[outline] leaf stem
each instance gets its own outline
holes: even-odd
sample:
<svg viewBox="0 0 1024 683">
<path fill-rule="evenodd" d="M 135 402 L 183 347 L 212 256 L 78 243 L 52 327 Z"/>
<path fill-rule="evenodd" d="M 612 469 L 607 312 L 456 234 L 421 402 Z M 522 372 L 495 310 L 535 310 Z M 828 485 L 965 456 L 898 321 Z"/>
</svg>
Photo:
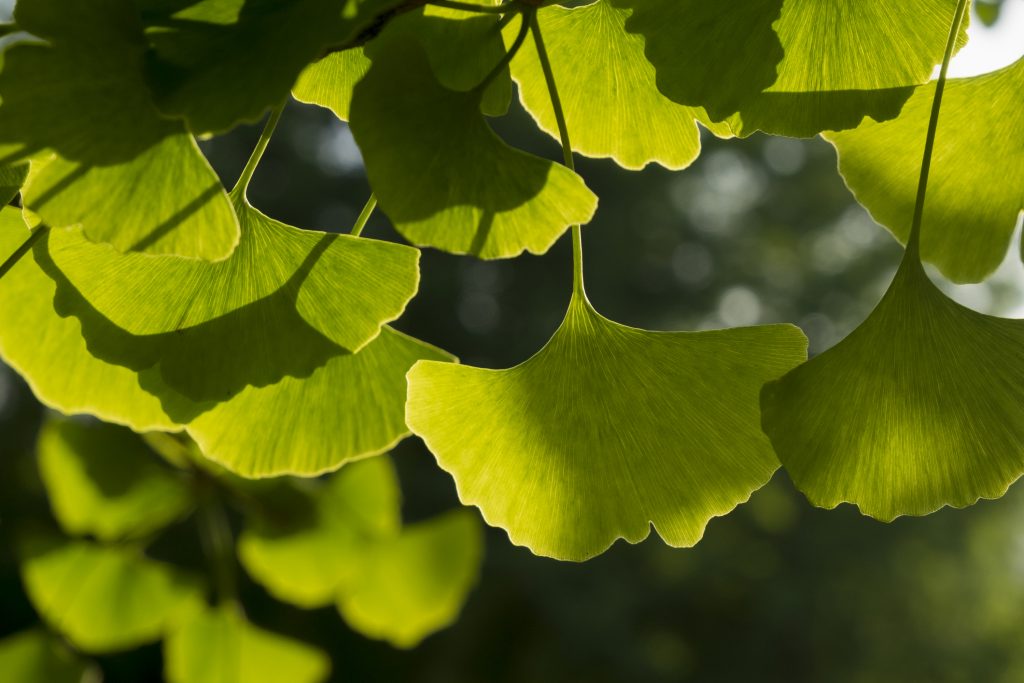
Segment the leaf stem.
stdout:
<svg viewBox="0 0 1024 683">
<path fill-rule="evenodd" d="M 0 266 L 0 278 L 2 278 L 9 272 L 43 235 L 49 231 L 49 227 L 45 225 L 40 225 L 31 231 L 26 239 Z"/>
<path fill-rule="evenodd" d="M 476 86 L 475 90 L 482 91 L 486 89 L 504 70 L 510 63 L 524 43 L 531 24 L 531 19 L 535 14 L 534 9 L 528 7 L 523 10 L 521 14 L 521 25 L 519 31 L 511 45 L 503 57 L 481 82 Z"/>
<path fill-rule="evenodd" d="M 907 252 L 919 257 L 920 236 L 931 164 L 942 102 L 949 66 L 966 10 L 968 4 L 968 0 L 959 0 L 950 29 L 939 77 L 936 84 L 922 162 L 918 189 L 911 229 L 906 248 Z"/>
<path fill-rule="evenodd" d="M 377 204 L 377 198 L 372 191 L 369 197 L 361 211 L 350 234 L 357 237 L 360 236 L 375 208 Z"/>
<path fill-rule="evenodd" d="M 536 12 L 532 12 L 529 17 L 530 25 L 533 34 L 539 61 L 543 72 L 557 124 L 563 155 L 564 165 L 571 170 L 575 170 L 571 143 L 562 105 L 548 54 L 545 46 Z M 574 296 L 585 296 L 584 288 L 583 269 L 582 240 L 581 229 L 579 225 L 573 225 L 572 230 L 573 252 L 573 288 Z"/>
<path fill-rule="evenodd" d="M 234 560 L 234 547 L 231 529 L 224 508 L 212 490 L 198 512 L 198 521 L 203 548 L 212 566 L 218 598 L 219 602 L 231 602 L 235 600 L 237 593 Z"/>
<path fill-rule="evenodd" d="M 470 12 L 495 14 L 508 12 L 512 2 L 507 2 L 497 5 L 482 5 L 456 0 L 427 0 L 426 4 L 446 8 Z"/>
<path fill-rule="evenodd" d="M 285 102 L 271 111 L 260 137 L 250 157 L 242 171 L 234 187 L 231 191 L 231 195 L 245 198 L 249 183 L 268 145 L 283 112 Z"/>
</svg>

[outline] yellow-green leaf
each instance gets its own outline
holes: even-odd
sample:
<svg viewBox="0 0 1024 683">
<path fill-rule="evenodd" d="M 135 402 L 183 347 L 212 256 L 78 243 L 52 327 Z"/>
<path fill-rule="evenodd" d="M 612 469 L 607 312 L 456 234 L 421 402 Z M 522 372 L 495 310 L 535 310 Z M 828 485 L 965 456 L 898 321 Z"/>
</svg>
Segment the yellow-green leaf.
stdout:
<svg viewBox="0 0 1024 683">
<path fill-rule="evenodd" d="M 636 543 L 649 535 L 651 525 L 672 546 L 691 546 L 700 539 L 710 518 L 726 514 L 768 481 L 779 464 L 759 426 L 758 394 L 764 382 L 780 376 L 806 358 L 806 340 L 796 327 L 782 325 L 703 332 L 649 332 L 619 325 L 600 316 L 582 296 L 574 296 L 562 325 L 545 347 L 529 360 L 507 371 L 428 362 L 418 363 L 409 374 L 408 424 L 427 444 L 442 468 L 454 476 L 462 502 L 478 506 L 489 523 L 505 529 L 514 543 L 527 546 L 539 555 L 582 561 L 605 551 L 618 537 Z"/>
</svg>

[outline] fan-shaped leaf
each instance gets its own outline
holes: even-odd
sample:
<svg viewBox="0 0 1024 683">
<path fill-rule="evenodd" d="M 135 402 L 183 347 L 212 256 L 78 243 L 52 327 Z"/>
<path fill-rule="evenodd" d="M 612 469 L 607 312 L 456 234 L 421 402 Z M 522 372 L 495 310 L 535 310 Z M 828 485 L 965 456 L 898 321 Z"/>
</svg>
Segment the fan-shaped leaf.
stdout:
<svg viewBox="0 0 1024 683">
<path fill-rule="evenodd" d="M 396 4 L 398 0 L 202 0 L 168 5 L 157 0 L 142 0 L 151 48 L 147 62 L 149 80 L 154 89 L 160 108 L 169 115 L 184 117 L 194 132 L 217 132 L 226 130 L 239 121 L 257 121 L 268 108 L 284 100 L 300 72 L 331 46 L 341 46 Z"/>
<path fill-rule="evenodd" d="M 141 371 L 158 364 L 163 382 L 195 401 L 226 400 L 247 386 L 268 386 L 287 376 L 305 377 L 331 357 L 360 349 L 378 334 L 381 324 L 398 317 L 418 287 L 418 253 L 414 249 L 386 242 L 300 230 L 271 220 L 239 199 L 236 203 L 244 234 L 232 258 L 216 264 L 114 252 L 65 232 L 49 237 L 50 273 L 58 283 L 57 311 L 78 316 L 83 324 L 82 331 L 94 355 Z"/>
<path fill-rule="evenodd" d="M 101 423 L 86 423 L 63 419 L 53 419 L 43 427 L 38 442 L 39 467 L 55 516 L 66 532 L 74 535 L 91 534 L 102 540 L 142 537 L 176 520 L 191 508 L 192 500 L 186 484 L 175 473 L 160 463 L 139 438 L 128 430 Z"/>
<path fill-rule="evenodd" d="M 1020 408 L 1024 399 L 1024 322 L 981 315 L 946 298 L 928 279 L 914 253 L 907 255 L 888 292 L 865 322 L 838 345 L 763 388 L 763 426 L 793 481 L 814 505 L 831 508 L 844 501 L 856 504 L 863 513 L 887 521 L 901 515 L 923 515 L 945 505 L 963 507 L 983 498 L 999 497 L 1024 471 L 1024 418 Z"/>
<path fill-rule="evenodd" d="M 647 57 L 656 68 L 659 89 L 670 99 L 689 106 L 705 106 L 713 121 L 727 120 L 734 133 L 745 136 L 759 130 L 775 134 L 808 137 L 824 130 L 839 130 L 857 126 L 866 115 L 878 121 L 895 117 L 916 86 L 926 81 L 941 58 L 957 0 L 911 0 L 895 4 L 886 0 L 773 0 L 738 3 L 707 3 L 700 0 L 611 0 L 620 6 L 635 10 L 626 28 L 645 37 Z"/>
<path fill-rule="evenodd" d="M 351 627 L 369 637 L 387 640 L 397 647 L 413 647 L 428 635 L 451 624 L 456 618 L 478 575 L 482 552 L 482 533 L 477 517 L 468 510 L 457 510 L 434 519 L 407 527 L 402 534 L 372 545 L 358 563 L 350 580 L 342 591 L 338 603 L 339 610 Z"/>
<path fill-rule="evenodd" d="M 284 474 L 312 476 L 336 469 L 347 462 L 387 451 L 410 433 L 403 418 L 406 393 L 405 374 L 418 360 L 451 360 L 451 356 L 444 351 L 386 327 L 374 341 L 358 353 L 333 357 L 306 378 L 287 377 L 272 386 L 247 388 L 231 400 L 213 407 L 192 420 L 187 430 L 200 446 L 204 454 L 237 474 L 248 477 L 278 476 Z"/>
<path fill-rule="evenodd" d="M 958 282 L 979 282 L 1000 264 L 1008 247 L 1017 218 L 1024 207 L 1024 58 L 1001 70 L 976 77 L 947 81 L 942 110 L 943 124 L 937 136 L 931 169 L 929 199 L 921 234 L 922 258 L 937 265 L 946 276 Z M 857 198 L 875 218 L 904 242 L 908 235 L 916 197 L 917 179 L 935 87 L 934 83 L 917 89 L 897 119 L 880 124 L 867 121 L 855 130 L 826 135 L 839 151 L 840 171 Z"/>
<path fill-rule="evenodd" d="M 165 119 L 153 105 L 141 71 L 145 47 L 141 28 L 130 0 L 20 0 L 15 11 L 19 25 L 48 42 L 22 42 L 7 49 L 0 78 L 0 155 L 3 163 L 32 156 L 37 163 L 23 193 L 24 203 L 55 229 L 79 224 L 90 239 L 113 243 L 118 249 L 177 254 L 213 260 L 225 258 L 237 244 L 239 227 L 219 180 L 181 124 Z"/>
<path fill-rule="evenodd" d="M 263 525 L 247 529 L 239 538 L 238 555 L 246 570 L 277 598 L 307 608 L 319 607 L 333 602 L 340 588 L 351 581 L 369 545 L 381 538 L 397 535 L 400 529 L 400 495 L 396 473 L 388 456 L 380 456 L 353 463 L 343 468 L 312 495 L 313 516 L 288 527 Z"/>
<path fill-rule="evenodd" d="M 166 678 L 171 683 L 278 683 L 285 680 L 291 683 L 315 683 L 326 678 L 330 671 L 330 661 L 325 653 L 306 644 L 256 627 L 247 621 L 236 607 L 227 606 L 195 614 L 169 635 L 164 645 Z"/>
<path fill-rule="evenodd" d="M 351 129 L 363 154 L 369 180 L 389 218 L 406 238 L 418 245 L 434 246 L 454 253 L 469 253 L 485 258 L 511 257 L 526 251 L 543 254 L 570 225 L 588 222 L 596 208 L 596 199 L 579 177 L 564 167 L 508 147 L 491 130 L 480 113 L 481 91 L 459 92 L 445 88 L 435 80 L 422 50 L 415 44 L 393 40 L 386 50 L 378 50 L 368 74 L 355 86 L 351 110 Z"/>
<path fill-rule="evenodd" d="M 99 683 L 101 678 L 97 670 L 81 659 L 51 635 L 41 630 L 31 630 L 9 636 L 0 641 L 0 671 L 7 683 Z"/>
<path fill-rule="evenodd" d="M 361 47 L 347 50 L 333 53 L 308 66 L 302 73 L 292 90 L 293 97 L 299 101 L 328 108 L 342 121 L 348 121 L 353 88 L 370 68 L 371 63 Z"/>
<path fill-rule="evenodd" d="M 53 627 L 84 651 L 100 653 L 128 649 L 159 639 L 182 617 L 198 609 L 202 601 L 202 594 L 195 580 L 170 566 L 146 558 L 136 549 L 128 547 L 105 547 L 82 541 L 60 543 L 34 543 L 22 561 L 22 576 L 28 595 L 39 614 Z"/>
<path fill-rule="evenodd" d="M 427 444 L 443 468 L 454 476 L 463 503 L 479 506 L 488 522 L 507 530 L 512 541 L 543 555 L 580 561 L 601 553 L 619 537 L 635 543 L 648 536 L 652 522 L 669 545 L 690 546 L 699 540 L 709 519 L 729 512 L 769 479 L 779 465 L 759 427 L 758 392 L 765 381 L 778 377 L 805 358 L 806 340 L 796 328 L 787 325 L 693 333 L 648 332 L 619 325 L 600 316 L 583 297 L 574 296 L 565 320 L 548 344 L 527 362 L 509 370 L 489 370 L 450 364 L 419 362 L 409 374 L 408 424 Z"/>
<path fill-rule="evenodd" d="M 27 163 L 20 163 L 10 165 L 0 166 L 0 206 L 7 205 L 19 192 L 27 177 L 29 167 Z"/>
<path fill-rule="evenodd" d="M 590 4 L 572 8 L 554 6 L 542 8 L 538 13 L 567 124 L 575 152 L 594 157 L 610 157 L 627 169 L 639 169 L 654 161 L 672 170 L 686 168 L 700 153 L 700 135 L 695 120 L 707 120 L 704 110 L 677 105 L 657 90 L 654 67 L 645 59 L 643 37 L 625 32 L 625 24 L 631 10 L 613 7 L 607 0 L 598 0 Z M 534 45 L 528 40 L 511 65 L 522 103 L 543 130 L 558 139 L 558 128 L 543 74 Z"/>
</svg>

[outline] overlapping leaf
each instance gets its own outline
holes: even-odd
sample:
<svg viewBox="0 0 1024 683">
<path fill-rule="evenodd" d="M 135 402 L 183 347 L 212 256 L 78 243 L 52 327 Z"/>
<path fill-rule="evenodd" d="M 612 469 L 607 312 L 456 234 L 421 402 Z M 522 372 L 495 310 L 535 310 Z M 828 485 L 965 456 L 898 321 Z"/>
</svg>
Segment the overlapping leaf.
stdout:
<svg viewBox="0 0 1024 683">
<path fill-rule="evenodd" d="M 25 588 L 32 603 L 44 620 L 82 651 L 101 653 L 129 649 L 160 639 L 183 617 L 198 609 L 202 602 L 202 593 L 195 579 L 170 566 L 146 558 L 139 550 L 129 547 L 105 547 L 82 541 L 61 542 L 35 541 L 26 549 L 21 568 Z"/>
<path fill-rule="evenodd" d="M 855 503 L 863 513 L 886 521 L 901 515 L 924 515 L 946 505 L 960 508 L 983 498 L 999 498 L 1024 470 L 1024 321 L 995 318 L 966 309 L 943 295 L 928 279 L 915 253 L 908 253 L 888 292 L 868 319 L 840 344 L 765 387 L 762 398 L 763 426 L 791 478 L 813 504 L 830 509 L 843 502 Z"/>
<path fill-rule="evenodd" d="M 121 329 L 94 309 L 51 259 L 45 238 L 0 283 L 0 353 L 25 377 L 41 399 L 64 412 L 92 414 L 140 430 L 176 430 L 186 427 L 208 457 L 247 477 L 289 473 L 307 475 L 335 469 L 348 460 L 384 451 L 408 433 L 404 423 L 405 373 L 417 359 L 449 359 L 444 352 L 387 328 L 357 353 L 349 353 L 307 322 L 318 322 L 324 330 L 351 337 L 361 324 L 357 319 L 349 330 L 342 324 L 362 314 L 359 301 L 371 301 L 371 312 L 385 318 L 399 290 L 376 280 L 372 266 L 344 292 L 335 292 L 336 282 L 347 282 L 355 273 L 323 269 L 313 290 L 322 293 L 323 305 L 318 308 L 287 276 L 278 292 L 179 333 L 138 336 Z M 268 239 L 266 262 L 249 272 L 255 280 L 242 280 L 236 292 L 209 277 L 207 283 L 221 286 L 200 291 L 208 310 L 229 310 L 257 284 L 260 272 L 278 276 L 297 249 L 277 233 L 287 229 L 277 223 L 274 231 L 261 231 L 259 242 Z M 292 238 L 318 258 L 360 240 L 305 232 Z M 124 289 L 142 292 L 164 286 L 149 279 L 161 269 L 151 256 L 149 276 L 129 281 L 125 269 L 117 280 Z M 28 234 L 5 209 L 3 241 L 11 252 Z M 89 260 L 105 277 L 133 259 L 107 250 L 105 261 Z M 171 269 L 165 276 L 185 290 L 196 275 Z M 94 256 L 99 248 L 78 240 L 78 248 Z M 208 265 L 205 273 L 234 267 L 229 263 Z M 378 283 L 379 291 L 359 290 L 365 282 Z M 415 272 L 406 273 L 406 286 L 414 290 Z M 49 236 L 73 244 L 75 234 Z M 169 258 L 167 265 L 192 267 L 184 261 Z M 190 362 L 205 368 L 209 375 L 197 374 Z M 340 259 L 333 265 L 348 267 L 349 259 Z M 315 270 L 310 270 L 304 286 L 310 286 Z M 396 273 L 406 272 L 399 257 Z M 351 306 L 345 311 L 335 308 L 340 302 Z M 125 317 L 143 326 L 146 319 Z M 265 229 L 271 223 L 265 218 L 258 225 Z M 70 252 L 60 256 L 67 264 Z"/>
<path fill-rule="evenodd" d="M 249 573 L 277 597 L 307 608 L 336 602 L 341 613 L 353 628 L 372 638 L 386 639 L 399 647 L 410 647 L 455 619 L 478 574 L 482 550 L 479 520 L 464 510 L 401 529 L 397 479 L 389 458 L 379 457 L 349 465 L 313 494 L 313 516 L 287 527 L 265 525 L 248 529 L 239 540 L 239 556 Z"/>
<path fill-rule="evenodd" d="M 46 424 L 40 434 L 37 446 L 40 470 L 55 516 L 66 532 L 75 535 L 90 534 L 101 540 L 113 540 L 143 537 L 180 517 L 191 508 L 192 500 L 186 485 L 174 472 L 159 463 L 141 440 L 130 432 L 107 424 L 55 419 Z"/>
<path fill-rule="evenodd" d="M 367 546 L 380 537 L 394 535 L 400 532 L 400 494 L 396 475 L 388 457 L 380 456 L 349 464 L 312 495 L 313 514 L 307 519 L 298 519 L 296 524 L 285 527 L 266 524 L 249 528 L 239 537 L 238 554 L 247 571 L 276 597 L 305 608 L 311 608 L 331 604 L 340 589 L 354 573 Z"/>
<path fill-rule="evenodd" d="M 390 20 L 381 36 L 370 43 L 365 52 L 361 47 L 331 54 L 306 68 L 291 91 L 296 99 L 329 108 L 343 121 L 348 121 L 353 88 L 369 69 L 370 61 L 366 54 L 385 47 L 393 41 L 416 41 L 425 51 L 432 70 L 440 85 L 453 90 L 468 91 L 478 86 L 505 55 L 497 15 L 467 13 L 461 10 L 428 5 L 403 14 Z M 507 67 L 487 88 L 481 103 L 484 114 L 499 115 L 506 113 L 511 96 L 511 82 Z"/>
<path fill-rule="evenodd" d="M 235 606 L 226 606 L 197 613 L 170 634 L 164 645 L 166 678 L 171 683 L 278 683 L 282 681 L 293 683 L 315 683 L 325 679 L 330 671 L 330 661 L 325 653 L 302 642 L 267 631 L 250 624 Z"/>
<path fill-rule="evenodd" d="M 56 638 L 40 629 L 17 633 L 0 640 L 0 670 L 5 680 L 11 683 L 94 683 L 99 681 L 98 671 L 71 651 Z"/>
<path fill-rule="evenodd" d="M 657 70 L 658 87 L 669 98 L 684 105 L 705 107 L 713 121 L 727 121 L 734 134 L 746 136 L 758 130 L 776 134 L 807 137 L 824 131 L 856 127 L 866 115 L 876 120 L 894 119 L 917 85 L 926 82 L 941 57 L 957 0 L 912 0 L 895 4 L 886 0 L 777 0 L 737 3 L 708 3 L 697 0 L 610 0 L 618 6 L 634 10 L 626 27 L 646 40 L 646 55 Z"/>
<path fill-rule="evenodd" d="M 553 6 L 540 9 L 537 18 L 542 29 L 574 150 L 587 156 L 612 158 L 623 167 L 636 170 L 653 161 L 671 169 L 682 169 L 694 161 L 700 152 L 700 134 L 695 120 L 708 120 L 702 109 L 682 106 L 668 99 L 656 88 L 654 67 L 644 57 L 644 38 L 626 32 L 625 25 L 631 11 L 615 7 L 606 0 L 598 0 L 589 4 L 572 8 Z M 558 139 L 557 124 L 537 52 L 531 41 L 527 41 L 511 65 L 522 103 L 544 131 Z M 728 126 L 715 126 L 716 132 L 728 134 Z"/>
<path fill-rule="evenodd" d="M 1024 207 L 1024 58 L 1005 68 L 982 76 L 947 81 L 943 104 L 943 125 L 937 136 L 931 173 L 931 191 L 921 236 L 922 258 L 937 265 L 946 276 L 957 282 L 976 282 L 988 275 L 1002 262 L 1018 217 Z M 935 85 L 918 88 L 897 119 L 883 123 L 866 122 L 855 130 L 826 135 L 838 150 L 841 174 L 860 202 L 902 241 L 907 239 L 915 202 L 917 172 L 921 161 Z"/>
<path fill-rule="evenodd" d="M 142 72 L 145 43 L 131 0 L 22 0 L 15 9 L 19 26 L 47 41 L 17 43 L 6 51 L 0 78 L 0 155 L 4 163 L 32 157 L 38 162 L 24 191 L 24 203 L 52 227 L 80 225 L 90 239 L 113 243 L 118 249 L 177 254 L 211 260 L 226 258 L 237 243 L 239 228 L 221 184 L 181 124 L 163 118 L 152 103 Z"/>
<path fill-rule="evenodd" d="M 669 545 L 690 547 L 700 539 L 709 520 L 730 511 L 768 480 L 779 464 L 759 427 L 758 394 L 764 382 L 778 377 L 805 358 L 806 340 L 796 327 L 782 325 L 695 333 L 650 332 L 622 326 L 601 317 L 582 296 L 574 296 L 563 324 L 545 347 L 528 361 L 507 371 L 428 362 L 418 363 L 409 374 L 408 424 L 427 444 L 443 468 L 454 476 L 463 503 L 479 506 L 487 522 L 505 529 L 514 543 L 527 546 L 537 554 L 580 561 L 601 553 L 619 537 L 635 543 L 648 536 L 652 523 Z"/>
<path fill-rule="evenodd" d="M 0 206 L 7 205 L 18 193 L 26 180 L 29 168 L 27 163 L 19 163 L 0 167 Z"/>
<path fill-rule="evenodd" d="M 51 235 L 48 250 L 58 287 L 56 303 L 59 312 L 78 316 L 92 354 L 142 371 L 159 363 L 160 376 L 168 386 L 197 402 L 228 399 L 246 386 L 269 386 L 286 377 L 305 377 L 331 357 L 359 350 L 378 334 L 381 324 L 398 317 L 418 287 L 418 253 L 414 249 L 386 242 L 296 229 L 271 220 L 238 198 L 235 205 L 242 225 L 242 239 L 233 257 L 218 264 L 118 253 L 98 245 L 91 245 L 72 232 Z"/>
<path fill-rule="evenodd" d="M 351 108 L 351 129 L 363 154 L 369 180 L 389 218 L 406 238 L 415 244 L 490 258 L 515 256 L 525 251 L 544 253 L 570 225 L 588 222 L 596 208 L 596 199 L 579 177 L 564 167 L 508 147 L 489 127 L 480 112 L 482 91 L 460 92 L 443 87 L 433 76 L 425 54 L 416 44 L 395 40 L 376 53 L 370 71 L 355 87 Z"/>
<path fill-rule="evenodd" d="M 478 518 L 469 510 L 456 510 L 439 517 L 407 527 L 401 534 L 371 546 L 360 562 L 338 600 L 338 609 L 351 627 L 367 636 L 387 640 L 396 647 L 407 648 L 415 646 L 426 636 L 453 623 L 457 617 L 469 591 L 477 580 L 482 552 L 482 535 Z"/>
<path fill-rule="evenodd" d="M 395 0 L 185 0 L 169 3 L 158 0 L 139 0 L 147 26 L 146 34 L 152 46 L 147 59 L 147 72 L 160 108 L 167 114 L 184 117 L 194 132 L 221 132 L 241 121 L 256 121 L 270 107 L 284 100 L 302 69 L 319 57 L 331 46 L 342 46 L 375 19 L 399 3 Z"/>
</svg>

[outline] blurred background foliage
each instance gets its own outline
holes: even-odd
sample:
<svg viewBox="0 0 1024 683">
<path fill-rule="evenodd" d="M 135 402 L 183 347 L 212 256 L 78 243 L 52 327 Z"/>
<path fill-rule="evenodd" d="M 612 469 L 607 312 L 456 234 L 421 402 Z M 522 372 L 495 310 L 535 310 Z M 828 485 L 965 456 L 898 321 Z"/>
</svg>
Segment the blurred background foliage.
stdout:
<svg viewBox="0 0 1024 683">
<path fill-rule="evenodd" d="M 782 472 L 732 515 L 713 521 L 696 549 L 670 549 L 654 536 L 636 547 L 622 544 L 584 565 L 555 562 L 511 545 L 502 531 L 489 528 L 483 574 L 458 623 L 408 652 L 351 633 L 331 607 L 308 612 L 276 602 L 240 572 L 241 597 L 254 624 L 308 641 L 331 654 L 334 680 L 473 681 L 824 681 L 878 683 L 1024 681 L 1024 492 L 1017 485 L 1001 500 L 885 525 L 860 516 L 849 505 L 830 512 L 810 508 Z M 835 170 L 836 158 L 828 143 L 756 136 L 744 141 L 705 140 L 705 151 L 693 168 L 674 174 L 653 166 L 640 173 L 625 172 L 610 162 L 578 159 L 578 170 L 601 199 L 597 218 L 583 230 L 588 293 L 599 310 L 616 321 L 651 329 L 700 329 L 783 321 L 798 323 L 810 337 L 812 354 L 832 346 L 866 317 L 895 270 L 901 247 L 854 203 Z M 545 256 L 488 263 L 427 250 L 423 254 L 421 291 L 396 327 L 485 367 L 506 367 L 524 360 L 544 343 L 560 321 L 570 292 L 571 260 L 567 236 Z M 253 204 L 274 218 L 305 228 L 346 232 L 370 192 L 351 133 L 328 112 L 292 102 L 249 191 Z M 0 638 L 38 622 L 24 594 L 12 549 L 14 535 L 26 525 L 53 523 L 37 470 L 33 445 L 44 411 L 13 371 L 0 370 Z M 453 485 L 418 440 L 409 438 L 395 450 L 408 522 L 426 519 L 458 505 Z M 983 285 L 945 288 L 974 309 L 1005 315 L 1021 315 L 1021 266 L 1016 248 L 994 278 Z M 162 665 L 159 644 L 99 659 L 106 681 L 159 681 Z M 233 182 L 258 136 L 259 127 L 247 127 L 202 145 L 224 182 Z M 193 517 L 176 524 L 151 550 L 152 555 L 203 571 L 206 566 Z M 511 143 L 555 159 L 560 153 L 519 108 L 493 125 Z M 400 240 L 378 212 L 364 235 Z M 975 10 L 986 23 L 998 22 L 1000 2 L 978 2 Z"/>
</svg>

